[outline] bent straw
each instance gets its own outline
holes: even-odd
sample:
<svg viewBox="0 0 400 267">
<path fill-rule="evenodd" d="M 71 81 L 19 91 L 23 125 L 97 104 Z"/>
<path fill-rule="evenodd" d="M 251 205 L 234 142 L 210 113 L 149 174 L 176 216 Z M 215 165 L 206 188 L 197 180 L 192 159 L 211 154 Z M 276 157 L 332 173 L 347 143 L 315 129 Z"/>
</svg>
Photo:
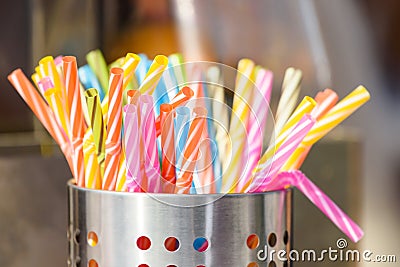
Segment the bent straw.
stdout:
<svg viewBox="0 0 400 267">
<path fill-rule="evenodd" d="M 265 190 L 265 181 L 268 181 L 268 179 L 272 179 L 278 174 L 282 167 L 290 156 L 295 150 L 315 123 L 315 120 L 307 113 L 297 124 L 293 129 L 289 135 L 279 148 L 274 156 L 267 161 L 262 167 L 259 171 L 254 173 L 254 179 L 251 183 L 249 187 L 246 191 L 251 193 L 256 192 L 260 192 Z"/>
<path fill-rule="evenodd" d="M 140 85 L 139 90 L 142 94 L 145 94 L 152 95 L 162 75 L 168 64 L 168 58 L 162 55 L 157 55 L 154 59 L 143 81 Z"/>
<path fill-rule="evenodd" d="M 354 242 L 358 242 L 362 238 L 364 234 L 361 228 L 332 201 L 331 199 L 300 171 L 293 171 L 289 172 L 285 172 L 281 173 L 276 177 L 264 185 L 269 190 L 281 190 L 286 188 L 289 186 L 295 186 L 317 207 L 350 239 Z"/>
<path fill-rule="evenodd" d="M 115 187 L 118 173 L 118 169 L 120 165 L 121 143 L 122 114 L 122 94 L 123 70 L 120 68 L 113 68 L 110 72 L 109 101 L 108 105 L 110 108 L 107 114 L 108 121 L 105 151 L 105 168 L 102 189 L 109 190 L 115 190 Z"/>
<path fill-rule="evenodd" d="M 272 72 L 266 70 L 261 68 L 257 73 L 256 81 L 255 82 L 257 92 L 250 103 L 251 111 L 247 128 L 248 138 L 250 141 L 248 144 L 248 149 L 249 157 L 245 168 L 243 168 L 243 174 L 242 179 L 239 180 L 237 185 L 236 192 L 240 192 L 249 182 L 252 170 L 256 167 L 261 156 L 264 136 L 264 130 L 268 114 L 269 104 L 272 88 L 273 76 Z"/>
<path fill-rule="evenodd" d="M 195 169 L 199 150 L 201 142 L 201 138 L 204 130 L 206 126 L 206 122 L 207 110 L 202 107 L 195 107 L 193 110 L 193 114 L 194 118 L 190 126 L 187 142 L 179 160 L 180 162 L 181 169 L 178 171 L 176 184 L 175 193 L 189 194 L 193 179 L 193 173 Z"/>
<path fill-rule="evenodd" d="M 56 119 L 50 108 L 39 94 L 35 88 L 30 82 L 21 69 L 16 69 L 7 77 L 8 79 L 15 89 L 30 108 L 49 133 L 57 143 L 60 147 L 66 158 L 72 173 L 76 178 L 72 157 L 72 149 L 70 141 L 67 136 L 63 133 L 61 125 L 58 124 Z"/>
<path fill-rule="evenodd" d="M 235 87 L 235 93 L 233 101 L 231 121 L 229 131 L 229 135 L 232 141 L 232 159 L 229 163 L 229 156 L 223 163 L 223 169 L 227 171 L 222 176 L 222 187 L 221 189 L 222 193 L 231 193 L 235 191 L 236 184 L 242 177 L 241 172 L 244 162 L 242 161 L 246 161 L 247 153 L 242 150 L 245 148 L 245 142 L 248 141 L 246 137 L 246 129 L 250 112 L 249 101 L 251 101 L 253 94 L 253 81 L 252 83 L 253 76 L 254 62 L 249 59 L 243 59 L 239 61 Z"/>
<path fill-rule="evenodd" d="M 67 105 L 69 108 L 69 119 L 71 134 L 71 138 L 73 150 L 73 156 L 75 172 L 78 185 L 84 187 L 85 185 L 84 157 L 83 156 L 83 138 L 86 130 L 83 113 L 81 99 L 81 94 L 78 73 L 76 58 L 72 56 L 64 56 L 62 60 L 63 62 L 63 66 L 65 85 L 67 96 Z"/>
<path fill-rule="evenodd" d="M 305 151 L 304 147 L 310 147 L 313 145 L 339 124 L 353 113 L 360 107 L 370 99 L 370 95 L 366 88 L 362 86 L 359 86 L 344 98 L 325 114 L 314 126 L 304 140 L 300 146 L 300 148 L 295 151 L 283 168 L 283 170 L 290 170 L 295 167 L 293 162 Z"/>
<path fill-rule="evenodd" d="M 138 156 L 138 152 L 140 149 L 140 141 L 141 135 L 139 131 L 138 111 L 135 105 L 129 104 L 124 107 L 125 114 L 124 135 L 125 150 L 126 152 L 126 180 L 125 184 L 128 191 L 131 192 L 141 192 L 141 186 L 142 180 L 140 166 L 140 156 Z"/>
<path fill-rule="evenodd" d="M 194 94 L 193 90 L 189 87 L 185 86 L 179 91 L 177 95 L 173 98 L 169 104 L 171 105 L 172 109 L 176 109 L 178 107 L 183 105 L 190 99 L 194 96 Z M 156 134 L 158 137 L 161 133 L 161 126 L 160 124 L 161 118 L 159 115 L 156 119 L 155 124 L 156 130 Z"/>
<path fill-rule="evenodd" d="M 171 104 L 163 104 L 160 106 L 161 126 L 161 137 L 162 159 L 162 170 L 161 174 L 163 179 L 162 180 L 162 188 L 164 193 L 173 193 L 175 189 L 176 178 L 175 169 L 175 153 L 174 130 L 174 112 Z"/>
</svg>

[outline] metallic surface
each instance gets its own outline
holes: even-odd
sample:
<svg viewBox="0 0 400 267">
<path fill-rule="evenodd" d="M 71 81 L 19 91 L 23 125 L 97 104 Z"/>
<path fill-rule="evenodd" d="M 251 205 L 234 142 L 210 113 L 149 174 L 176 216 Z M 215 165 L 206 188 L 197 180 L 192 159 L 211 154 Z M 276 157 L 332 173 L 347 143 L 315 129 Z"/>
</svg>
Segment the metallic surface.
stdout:
<svg viewBox="0 0 400 267">
<path fill-rule="evenodd" d="M 208 266 L 248 266 L 250 262 L 255 262 L 262 266 L 268 266 L 270 259 L 259 261 L 256 253 L 267 246 L 269 234 L 276 233 L 277 241 L 273 247 L 269 246 L 269 250 L 290 250 L 290 243 L 284 245 L 284 232 L 288 231 L 290 241 L 291 237 L 292 190 L 248 195 L 185 195 L 125 193 L 82 189 L 69 183 L 69 228 L 68 233 L 70 248 L 69 266 L 89 266 L 88 262 L 92 259 L 96 261 L 98 266 L 117 267 L 139 266 L 141 264 L 158 267 L 172 265 L 181 267 Z M 180 244 L 178 251 L 168 252 L 164 247 L 164 240 L 169 236 L 176 237 Z M 208 249 L 203 252 L 194 251 L 193 242 L 197 237 L 206 237 L 209 243 Z M 145 251 L 138 248 L 136 241 L 141 236 L 147 236 L 152 241 L 149 249 Z M 247 247 L 246 239 L 252 234 L 257 234 L 260 239 L 258 247 L 252 250 Z M 98 244 L 93 247 L 88 244 L 87 236 L 91 230 L 98 235 Z M 276 266 L 284 266 L 282 262 L 275 259 Z"/>
</svg>

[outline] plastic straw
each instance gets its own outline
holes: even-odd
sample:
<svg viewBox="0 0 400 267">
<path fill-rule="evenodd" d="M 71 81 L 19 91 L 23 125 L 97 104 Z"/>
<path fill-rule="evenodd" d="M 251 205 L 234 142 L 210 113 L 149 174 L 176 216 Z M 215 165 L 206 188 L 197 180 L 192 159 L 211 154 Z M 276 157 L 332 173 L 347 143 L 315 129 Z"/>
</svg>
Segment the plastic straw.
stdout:
<svg viewBox="0 0 400 267">
<path fill-rule="evenodd" d="M 95 74 L 101 85 L 101 88 L 96 88 L 99 90 L 103 90 L 103 92 L 98 94 L 106 96 L 107 92 L 109 80 L 109 73 L 108 68 L 102 52 L 98 49 L 95 50 L 91 51 L 86 55 L 86 59 L 88 63 L 88 64 Z"/>
<path fill-rule="evenodd" d="M 21 69 L 17 69 L 11 73 L 8 77 L 8 79 L 13 86 L 30 108 L 49 133 L 58 144 L 60 147 L 66 158 L 74 177 L 76 177 L 72 157 L 72 149 L 70 141 L 66 135 L 63 132 L 61 125 L 57 123 L 57 121 L 50 107 L 48 106 L 32 84 L 30 82 Z"/>
<path fill-rule="evenodd" d="M 245 191 L 252 193 L 255 192 L 261 192 L 266 190 L 265 186 L 265 182 L 269 179 L 273 179 L 279 172 L 281 168 L 285 163 L 290 156 L 295 150 L 307 134 L 311 129 L 315 122 L 315 120 L 307 113 L 294 128 L 291 132 L 287 138 L 279 148 L 274 156 L 264 164 L 260 166 L 259 171 L 254 173 L 254 179 L 250 185 L 249 189 Z"/>
<path fill-rule="evenodd" d="M 61 98 L 61 92 L 55 88 L 48 88 L 48 86 L 52 86 L 49 84 L 41 86 L 40 84 L 44 84 L 40 82 L 39 86 L 43 88 L 44 92 L 44 96 L 52 110 L 58 122 L 62 127 L 68 137 L 70 141 L 72 137 L 71 134 L 69 119 L 68 115 L 66 111 L 63 107 L 62 101 Z"/>
<path fill-rule="evenodd" d="M 170 62 L 170 67 L 173 73 L 176 83 L 178 89 L 182 88 L 185 84 L 187 80 L 185 67 L 183 55 L 179 53 L 174 53 L 176 54 L 172 54 L 167 58 Z"/>
<path fill-rule="evenodd" d="M 323 117 L 321 117 L 304 139 L 300 146 L 289 159 L 283 168 L 286 171 L 296 167 L 294 163 L 301 154 L 318 141 L 339 124 L 353 113 L 360 107 L 370 99 L 370 95 L 364 86 L 359 86 L 327 112 Z"/>
<path fill-rule="evenodd" d="M 104 96 L 104 91 L 101 86 L 95 74 L 92 70 L 89 65 L 85 65 L 81 67 L 80 67 L 78 71 L 80 80 L 85 89 L 87 90 L 91 88 L 96 88 L 99 96 L 101 102 L 104 99 L 105 95 Z"/>
<path fill-rule="evenodd" d="M 43 78 L 47 75 L 51 80 L 55 88 L 61 92 L 60 96 L 61 100 L 67 99 L 67 96 L 65 88 L 60 77 L 60 75 L 57 69 L 56 65 L 52 56 L 47 56 L 42 58 L 39 62 L 39 68 Z"/>
<path fill-rule="evenodd" d="M 282 91 L 280 99 L 278 105 L 275 118 L 275 125 L 274 130 L 276 135 L 279 133 L 296 106 L 300 90 L 300 85 L 302 77 L 302 73 L 300 70 L 296 70 L 292 68 L 288 68 L 285 73 L 284 79 L 282 87 Z M 273 141 L 271 138 L 270 145 Z"/>
<path fill-rule="evenodd" d="M 300 171 L 294 171 L 290 172 L 285 172 L 280 174 L 265 185 L 268 190 L 280 190 L 288 187 L 289 186 L 295 186 L 316 206 L 350 239 L 354 242 L 358 242 L 364 234 L 361 228 L 342 211 L 331 199 Z"/>
<path fill-rule="evenodd" d="M 248 157 L 247 166 L 243 170 L 242 179 L 239 180 L 236 191 L 240 193 L 243 188 L 247 187 L 246 185 L 249 181 L 252 171 L 256 166 L 261 156 L 263 145 L 264 135 L 264 131 L 269 110 L 269 103 L 272 89 L 273 73 L 264 69 L 260 69 L 257 73 L 257 75 L 255 83 L 257 92 L 251 102 L 251 111 L 247 128 L 249 142 L 248 147 L 249 159 Z"/>
<path fill-rule="evenodd" d="M 143 94 L 147 94 L 152 95 L 162 75 L 168 64 L 168 58 L 162 55 L 157 55 L 154 59 L 144 79 L 140 85 L 139 91 Z"/>
<path fill-rule="evenodd" d="M 194 118 L 190 126 L 189 131 L 187 142 L 179 160 L 180 161 L 179 165 L 182 168 L 178 171 L 176 184 L 175 193 L 189 194 L 193 179 L 193 173 L 195 169 L 196 163 L 201 142 L 202 133 L 206 126 L 206 122 L 207 110 L 202 107 L 197 107 L 193 109 L 193 116 Z"/>
<path fill-rule="evenodd" d="M 100 167 L 97 160 L 96 146 L 95 146 L 93 134 L 92 129 L 89 127 L 86 132 L 84 138 L 83 145 L 83 149 L 85 169 L 85 187 L 93 189 L 101 189 L 102 176 L 100 171 Z"/>
<path fill-rule="evenodd" d="M 173 193 L 175 189 L 176 178 L 175 169 L 175 158 L 174 125 L 174 113 L 172 105 L 168 104 L 163 104 L 160 106 L 161 126 L 161 137 L 162 159 L 162 176 L 163 180 L 162 183 L 163 193 Z"/>
<path fill-rule="evenodd" d="M 312 116 L 318 120 L 323 116 L 332 108 L 335 106 L 339 99 L 337 93 L 330 89 L 325 89 L 324 91 L 320 92 L 318 92 L 315 98 L 315 100 L 317 103 L 317 105 L 312 112 Z"/>
<path fill-rule="evenodd" d="M 81 99 L 81 93 L 80 89 L 77 65 L 76 58 L 72 56 L 66 56 L 62 58 L 63 62 L 63 66 L 65 85 L 67 96 L 67 101 L 69 109 L 69 119 L 71 134 L 71 138 L 73 150 L 73 156 L 75 172 L 78 186 L 84 187 L 85 185 L 84 157 L 83 156 L 83 138 L 86 130 L 83 113 Z"/>
<path fill-rule="evenodd" d="M 140 192 L 141 190 L 142 179 L 141 175 L 140 166 L 140 156 L 138 156 L 138 152 L 140 148 L 140 141 L 141 135 L 139 131 L 138 115 L 136 106 L 132 104 L 129 104 L 124 107 L 125 115 L 124 133 L 125 133 L 124 137 L 126 156 L 126 165 L 127 171 L 126 176 L 126 180 L 125 184 L 129 192 Z"/>
<path fill-rule="evenodd" d="M 97 153 L 98 164 L 100 164 L 101 174 L 104 175 L 105 151 L 106 132 L 106 128 L 103 120 L 103 116 L 100 103 L 100 99 L 97 88 L 90 88 L 85 93 L 88 109 L 90 120 L 89 124 L 91 128 L 93 133 L 94 141 Z"/>
<path fill-rule="evenodd" d="M 141 59 L 139 56 L 133 53 L 127 53 L 126 58 L 125 56 L 124 62 L 121 68 L 124 70 L 124 75 L 123 86 L 124 91 L 130 83 L 134 75 L 136 69 Z"/>
<path fill-rule="evenodd" d="M 186 86 L 179 91 L 177 95 L 173 98 L 169 104 L 171 105 L 172 109 L 174 109 L 184 104 L 195 95 L 192 89 Z M 155 124 L 157 137 L 158 136 L 161 134 L 161 127 L 160 123 L 161 121 L 161 116 L 158 116 L 156 119 Z"/>
<path fill-rule="evenodd" d="M 246 147 L 245 142 L 248 141 L 246 135 L 246 129 L 250 112 L 250 108 L 249 104 L 252 98 L 253 86 L 252 78 L 254 66 L 254 62 L 248 59 L 241 59 L 238 64 L 238 70 L 236 79 L 235 92 L 232 109 L 232 113 L 229 131 L 229 135 L 232 141 L 232 157 L 230 162 L 228 162 L 229 156 L 225 157 L 227 158 L 223 163 L 223 168 L 226 172 L 223 174 L 222 181 L 222 193 L 230 193 L 234 192 L 238 181 L 243 178 L 241 175 L 242 168 L 247 160 L 247 151 L 242 150 Z"/>
<path fill-rule="evenodd" d="M 107 128 L 107 133 L 105 149 L 105 168 L 102 188 L 106 190 L 114 190 L 115 188 L 118 172 L 120 164 L 121 144 L 122 113 L 122 93 L 123 71 L 121 68 L 112 68 L 110 76 L 109 97 L 109 102 L 108 106 L 110 107 L 107 114 L 108 121 Z"/>
<path fill-rule="evenodd" d="M 142 95 L 140 98 L 140 111 L 142 128 L 141 131 L 144 143 L 145 153 L 144 157 L 145 163 L 145 173 L 147 177 L 148 181 L 147 192 L 151 192 L 156 193 L 162 192 L 161 184 L 160 167 L 158 151 L 156 135 L 155 128 L 155 118 L 153 106 L 154 106 L 153 98 L 148 95 Z"/>
</svg>

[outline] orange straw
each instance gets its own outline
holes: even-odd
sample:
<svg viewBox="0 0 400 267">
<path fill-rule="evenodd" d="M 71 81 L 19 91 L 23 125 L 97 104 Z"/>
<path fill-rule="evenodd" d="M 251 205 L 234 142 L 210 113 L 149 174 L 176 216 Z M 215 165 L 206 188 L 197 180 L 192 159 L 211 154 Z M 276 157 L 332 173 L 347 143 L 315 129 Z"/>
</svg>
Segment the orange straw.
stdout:
<svg viewBox="0 0 400 267">
<path fill-rule="evenodd" d="M 115 190 L 120 163 L 121 151 L 121 138 L 122 116 L 122 104 L 123 68 L 112 68 L 110 76 L 108 107 L 107 119 L 108 123 L 107 128 L 107 134 L 105 150 L 105 168 L 102 188 L 105 190 Z"/>
<path fill-rule="evenodd" d="M 31 83 L 20 68 L 11 73 L 8 77 L 8 79 L 36 116 L 60 147 L 66 158 L 71 170 L 75 176 L 73 165 L 72 156 L 71 145 L 69 140 L 63 132 L 61 125 L 58 124 L 56 119 L 51 109 L 45 102 L 36 89 Z"/>
<path fill-rule="evenodd" d="M 193 179 L 193 173 L 195 169 L 202 136 L 204 130 L 206 126 L 207 109 L 200 107 L 195 107 L 193 110 L 194 114 L 194 118 L 190 126 L 188 136 L 187 142 L 181 155 L 184 155 L 179 160 L 183 162 L 179 165 L 182 168 L 178 171 L 176 184 L 175 193 L 189 194 Z"/>
<path fill-rule="evenodd" d="M 67 97 L 67 101 L 69 109 L 69 119 L 71 134 L 71 139 L 73 151 L 73 158 L 76 177 L 78 186 L 85 187 L 84 157 L 83 152 L 83 140 L 86 129 L 82 108 L 80 89 L 79 79 L 76 58 L 72 56 L 66 56 L 62 58 L 63 62 L 63 66 L 65 85 Z"/>
<path fill-rule="evenodd" d="M 161 134 L 162 161 L 162 189 L 164 193 L 173 193 L 175 189 L 176 178 L 175 169 L 175 155 L 174 132 L 174 125 L 173 106 L 169 104 L 161 104 L 160 107 Z"/>
<path fill-rule="evenodd" d="M 171 101 L 169 104 L 173 107 L 171 108 L 174 109 L 177 107 L 182 105 L 187 101 L 194 96 L 194 92 L 193 91 L 190 87 L 184 86 Z M 157 117 L 155 122 L 156 130 L 156 136 L 159 136 L 161 133 L 160 121 L 161 121 L 160 117 L 161 115 Z"/>
</svg>

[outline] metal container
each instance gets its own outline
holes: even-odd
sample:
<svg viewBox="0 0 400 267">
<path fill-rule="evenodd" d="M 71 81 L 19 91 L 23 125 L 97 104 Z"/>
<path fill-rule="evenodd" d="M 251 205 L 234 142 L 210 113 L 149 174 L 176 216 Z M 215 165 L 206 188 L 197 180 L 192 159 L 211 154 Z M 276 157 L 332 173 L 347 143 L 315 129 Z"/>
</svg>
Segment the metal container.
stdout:
<svg viewBox="0 0 400 267">
<path fill-rule="evenodd" d="M 272 250 L 289 252 L 291 247 L 292 211 L 292 193 L 291 189 L 260 194 L 229 194 L 187 195 L 165 194 L 130 193 L 103 191 L 80 188 L 69 182 L 69 226 L 68 230 L 69 246 L 69 266 L 110 267 L 146 267 L 177 266 L 181 267 L 212 266 L 218 267 L 225 266 L 288 266 L 291 264 L 268 256 Z"/>
</svg>

